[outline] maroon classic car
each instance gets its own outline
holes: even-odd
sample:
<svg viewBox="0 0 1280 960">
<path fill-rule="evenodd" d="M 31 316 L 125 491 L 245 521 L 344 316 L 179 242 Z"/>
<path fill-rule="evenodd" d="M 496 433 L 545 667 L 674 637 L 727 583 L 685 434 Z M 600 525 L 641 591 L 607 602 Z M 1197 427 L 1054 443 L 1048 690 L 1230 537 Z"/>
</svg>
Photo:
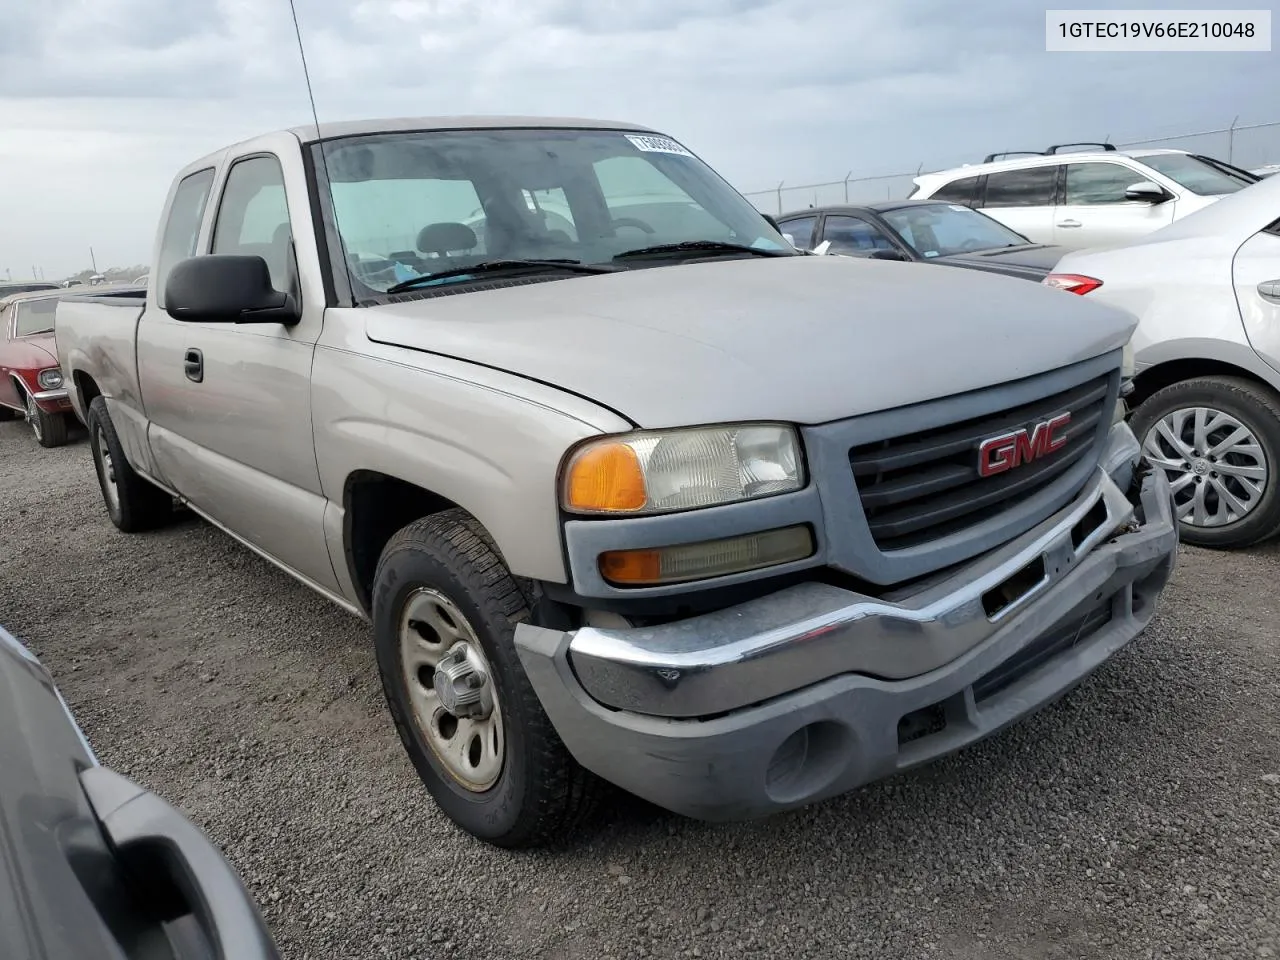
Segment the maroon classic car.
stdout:
<svg viewBox="0 0 1280 960">
<path fill-rule="evenodd" d="M 40 446 L 55 447 L 66 443 L 74 416 L 57 358 L 54 334 L 54 312 L 59 298 L 75 291 L 57 289 L 20 293 L 0 299 L 0 421 L 24 417 L 29 422 Z"/>
</svg>

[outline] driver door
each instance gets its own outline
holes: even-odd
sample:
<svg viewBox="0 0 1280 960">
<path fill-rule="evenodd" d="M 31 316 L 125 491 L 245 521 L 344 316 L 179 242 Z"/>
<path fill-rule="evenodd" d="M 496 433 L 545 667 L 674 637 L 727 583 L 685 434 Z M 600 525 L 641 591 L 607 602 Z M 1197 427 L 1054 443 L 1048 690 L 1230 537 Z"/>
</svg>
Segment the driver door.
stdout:
<svg viewBox="0 0 1280 960">
<path fill-rule="evenodd" d="M 263 256 L 269 267 L 274 287 L 297 296 L 303 315 L 298 324 L 185 322 L 171 319 L 161 307 L 146 310 L 138 334 L 138 362 L 146 408 L 151 422 L 150 443 L 158 467 L 173 488 L 209 518 L 316 585 L 334 591 L 338 588 L 323 531 L 325 501 L 318 473 L 311 420 L 310 371 L 324 310 L 319 277 L 299 273 L 293 251 L 293 224 L 310 224 L 304 174 L 295 140 L 292 150 L 283 145 L 279 153 L 260 152 L 231 161 L 214 200 L 214 216 L 204 232 L 208 253 Z M 312 274 L 318 270 L 315 255 L 303 258 Z M 162 277 L 152 287 L 153 295 L 162 295 Z"/>
</svg>

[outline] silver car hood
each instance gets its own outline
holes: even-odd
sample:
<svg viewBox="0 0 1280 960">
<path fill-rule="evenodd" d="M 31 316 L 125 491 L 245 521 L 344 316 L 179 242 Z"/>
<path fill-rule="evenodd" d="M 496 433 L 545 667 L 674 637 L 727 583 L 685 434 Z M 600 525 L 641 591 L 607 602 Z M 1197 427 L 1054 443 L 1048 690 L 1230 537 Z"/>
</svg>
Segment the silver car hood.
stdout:
<svg viewBox="0 0 1280 960">
<path fill-rule="evenodd" d="M 764 419 L 814 424 L 910 404 L 1022 378 L 1116 350 L 1128 341 L 1136 322 L 1130 315 L 1073 295 L 1021 280 L 923 265 L 838 257 L 724 259 L 446 295 L 368 308 L 365 331 L 371 340 L 476 362 L 556 386 L 603 405 L 645 428 Z"/>
</svg>

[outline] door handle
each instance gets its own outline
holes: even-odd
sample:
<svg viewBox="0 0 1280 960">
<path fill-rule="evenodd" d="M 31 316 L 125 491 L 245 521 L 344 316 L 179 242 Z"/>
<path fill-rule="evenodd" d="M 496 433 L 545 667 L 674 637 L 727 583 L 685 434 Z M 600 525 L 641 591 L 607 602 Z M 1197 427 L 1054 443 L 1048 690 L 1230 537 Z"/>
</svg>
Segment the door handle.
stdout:
<svg viewBox="0 0 1280 960">
<path fill-rule="evenodd" d="M 1067 228 L 1081 227 L 1080 221 L 1072 219 L 1069 219 L 1058 222 L 1057 226 Z"/>
<path fill-rule="evenodd" d="M 196 348 L 188 348 L 185 353 L 184 362 L 184 371 L 187 378 L 193 382 L 200 383 L 203 379 L 203 358 L 202 351 Z"/>
<path fill-rule="evenodd" d="M 1263 298 L 1271 302 L 1280 303 L 1280 280 L 1272 280 L 1260 283 L 1257 288 L 1259 295 Z"/>
</svg>

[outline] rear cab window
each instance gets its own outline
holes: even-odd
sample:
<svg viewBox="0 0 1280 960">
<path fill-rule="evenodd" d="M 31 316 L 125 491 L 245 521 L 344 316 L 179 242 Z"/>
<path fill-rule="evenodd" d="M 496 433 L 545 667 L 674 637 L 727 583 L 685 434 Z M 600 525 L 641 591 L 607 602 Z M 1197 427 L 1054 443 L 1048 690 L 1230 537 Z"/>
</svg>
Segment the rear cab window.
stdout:
<svg viewBox="0 0 1280 960">
<path fill-rule="evenodd" d="M 191 174 L 181 180 L 175 190 L 162 235 L 159 255 L 154 276 L 157 305 L 163 308 L 165 283 L 169 272 L 176 263 L 195 255 L 202 221 L 214 179 L 214 168 L 208 168 Z"/>
</svg>

